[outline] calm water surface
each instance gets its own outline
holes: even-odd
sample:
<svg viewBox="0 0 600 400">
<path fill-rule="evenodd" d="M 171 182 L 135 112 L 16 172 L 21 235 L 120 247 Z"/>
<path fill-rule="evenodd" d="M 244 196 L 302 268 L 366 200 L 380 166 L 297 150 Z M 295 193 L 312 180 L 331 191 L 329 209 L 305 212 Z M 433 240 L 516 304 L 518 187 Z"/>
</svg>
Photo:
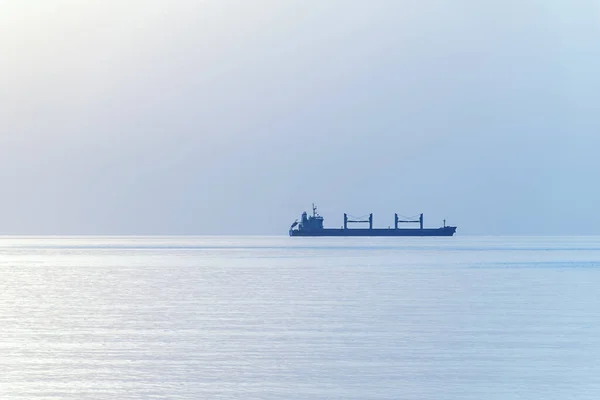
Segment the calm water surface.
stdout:
<svg viewBox="0 0 600 400">
<path fill-rule="evenodd" d="M 0 399 L 500 399 L 600 399 L 600 238 L 495 238 L 458 236 L 453 238 L 396 238 L 168 237 L 0 238 Z"/>
</svg>

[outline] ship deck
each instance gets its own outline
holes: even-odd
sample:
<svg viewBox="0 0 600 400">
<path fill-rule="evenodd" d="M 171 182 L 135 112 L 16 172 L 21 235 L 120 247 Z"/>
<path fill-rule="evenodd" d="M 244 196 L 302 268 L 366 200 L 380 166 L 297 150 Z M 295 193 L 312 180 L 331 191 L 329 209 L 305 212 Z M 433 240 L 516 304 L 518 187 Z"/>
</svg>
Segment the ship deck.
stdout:
<svg viewBox="0 0 600 400">
<path fill-rule="evenodd" d="M 365 236 L 387 237 L 404 236 L 453 236 L 456 230 L 456 227 L 445 226 L 447 227 L 435 228 L 413 229 L 391 229 L 393 228 L 383 229 L 378 228 L 370 229 L 359 229 L 327 228 L 320 230 L 311 231 L 301 230 L 290 230 L 290 236 L 304 236 L 308 237 L 325 236 L 334 236 L 344 237 Z"/>
</svg>

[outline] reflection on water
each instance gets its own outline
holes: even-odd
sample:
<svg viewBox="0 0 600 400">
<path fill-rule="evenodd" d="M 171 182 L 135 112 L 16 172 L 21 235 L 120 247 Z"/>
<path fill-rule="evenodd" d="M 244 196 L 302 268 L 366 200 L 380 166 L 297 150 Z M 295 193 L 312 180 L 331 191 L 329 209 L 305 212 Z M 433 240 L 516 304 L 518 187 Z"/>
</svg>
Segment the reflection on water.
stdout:
<svg viewBox="0 0 600 400">
<path fill-rule="evenodd" d="M 518 399 L 596 399 L 600 394 L 600 305 L 597 294 L 600 283 L 600 238 L 326 238 L 252 237 L 176 237 L 0 238 L 0 398 L 121 399 L 214 399 Z"/>
</svg>

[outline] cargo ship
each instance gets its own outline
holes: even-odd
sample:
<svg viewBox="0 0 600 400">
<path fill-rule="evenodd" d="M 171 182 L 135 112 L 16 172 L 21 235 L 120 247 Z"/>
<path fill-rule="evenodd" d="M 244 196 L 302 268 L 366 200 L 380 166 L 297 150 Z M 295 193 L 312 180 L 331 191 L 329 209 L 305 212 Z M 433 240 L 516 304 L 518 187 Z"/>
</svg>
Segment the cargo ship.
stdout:
<svg viewBox="0 0 600 400">
<path fill-rule="evenodd" d="M 344 214 L 344 225 L 340 228 L 324 228 L 323 224 L 324 218 L 318 214 L 316 206 L 313 203 L 312 210 L 312 215 L 308 216 L 306 212 L 302 212 L 301 221 L 296 220 L 291 226 L 289 230 L 290 236 L 352 236 L 382 236 L 386 237 L 397 236 L 453 236 L 456 231 L 456 226 L 446 226 L 445 219 L 443 226 L 438 228 L 424 228 L 423 223 L 423 214 L 420 214 L 418 219 L 414 218 L 402 219 L 395 213 L 394 227 L 382 228 L 373 228 L 373 213 L 369 214 L 368 219 L 353 219 Z M 369 228 L 349 228 L 348 225 L 355 223 L 369 223 Z M 419 224 L 419 228 L 399 228 L 400 223 L 410 223 Z"/>
</svg>

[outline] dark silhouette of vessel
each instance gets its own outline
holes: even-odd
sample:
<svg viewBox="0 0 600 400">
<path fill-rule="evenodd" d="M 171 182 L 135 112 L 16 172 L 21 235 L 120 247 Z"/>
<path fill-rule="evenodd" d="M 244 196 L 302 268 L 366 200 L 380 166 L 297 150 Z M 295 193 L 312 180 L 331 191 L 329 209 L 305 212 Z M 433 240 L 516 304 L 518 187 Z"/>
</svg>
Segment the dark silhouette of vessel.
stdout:
<svg viewBox="0 0 600 400">
<path fill-rule="evenodd" d="M 324 228 L 323 225 L 324 218 L 317 213 L 317 209 L 313 203 L 313 212 L 310 217 L 303 211 L 300 223 L 296 220 L 290 227 L 289 232 L 289 236 L 387 236 L 453 236 L 456 230 L 456 226 L 446 226 L 446 220 L 441 228 L 424 228 L 423 223 L 423 214 L 420 214 L 419 219 L 400 219 L 398 214 L 395 214 L 395 219 L 394 228 L 373 228 L 373 213 L 369 214 L 369 219 L 349 219 L 347 214 L 344 214 L 344 226 L 340 228 Z M 348 223 L 368 223 L 370 228 L 348 228 Z M 420 228 L 399 228 L 399 223 L 418 223 Z"/>
</svg>

